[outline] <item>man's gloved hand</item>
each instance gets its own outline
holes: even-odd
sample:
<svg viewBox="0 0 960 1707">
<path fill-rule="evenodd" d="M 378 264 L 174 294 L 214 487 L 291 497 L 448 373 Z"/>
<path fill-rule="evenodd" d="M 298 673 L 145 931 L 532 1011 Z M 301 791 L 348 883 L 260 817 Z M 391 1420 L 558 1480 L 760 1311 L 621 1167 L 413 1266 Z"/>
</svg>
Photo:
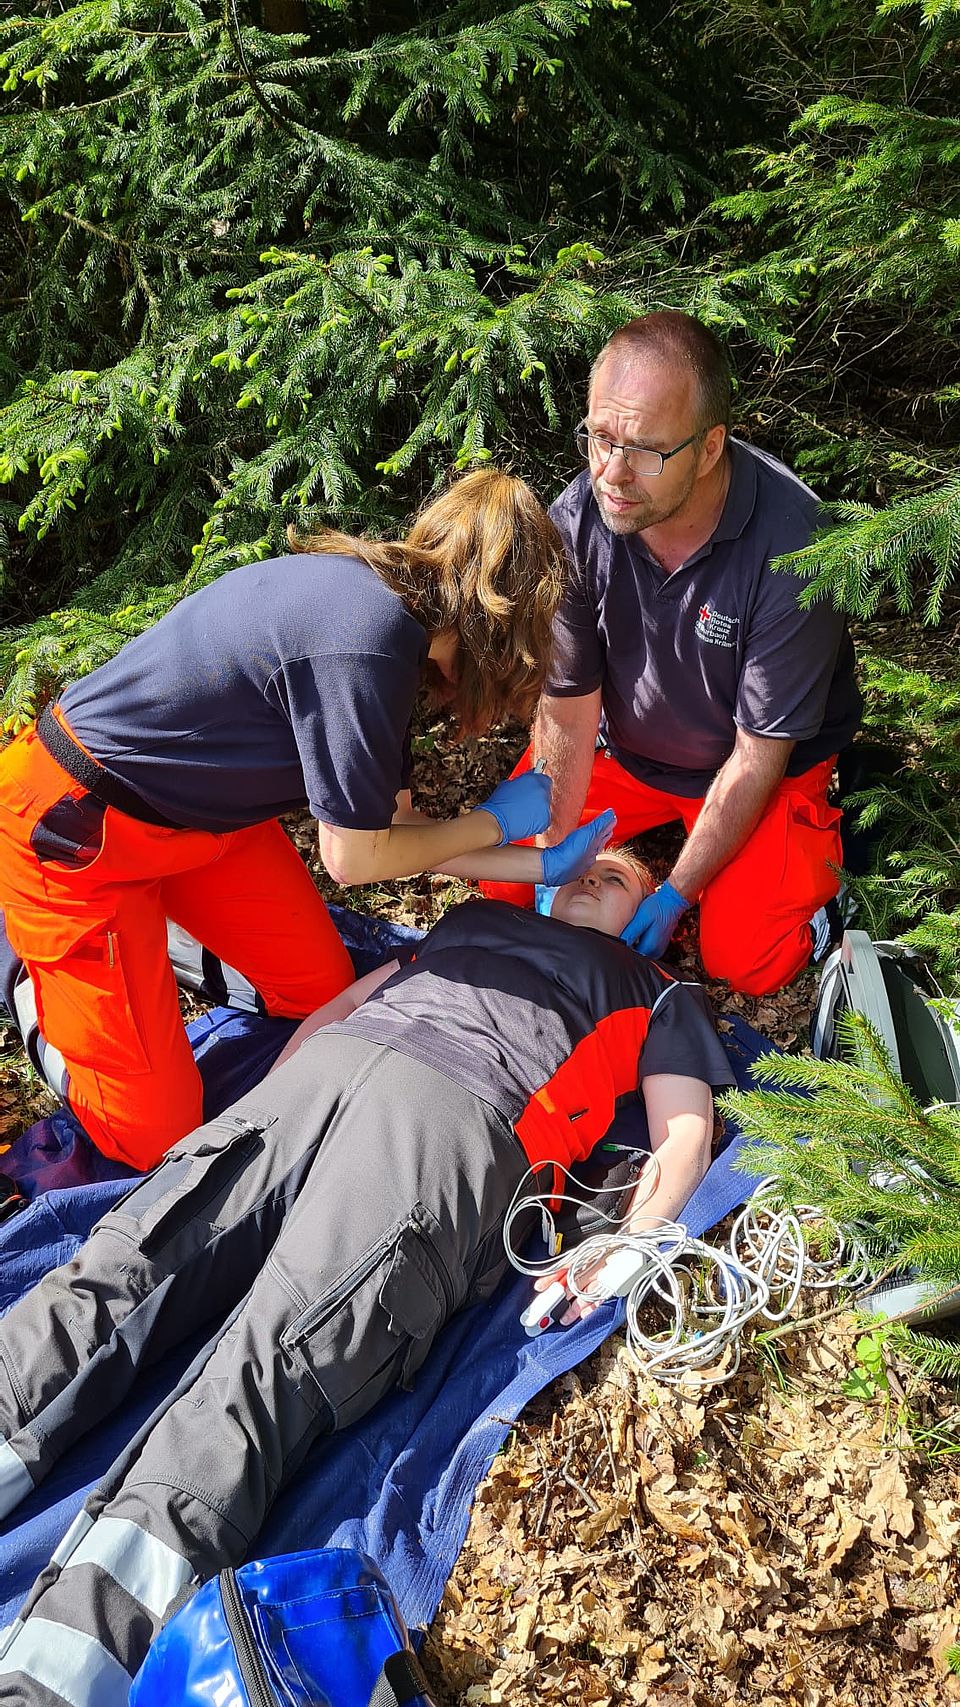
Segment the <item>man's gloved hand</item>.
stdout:
<svg viewBox="0 0 960 1707">
<path fill-rule="evenodd" d="M 550 820 L 552 780 L 545 772 L 528 771 L 500 783 L 489 798 L 478 809 L 490 813 L 495 819 L 501 831 L 498 845 L 527 839 L 546 830 Z"/>
<path fill-rule="evenodd" d="M 638 952 L 657 959 L 666 949 L 679 920 L 692 904 L 677 891 L 669 882 L 665 882 L 641 903 L 621 934 L 623 940 Z"/>
<path fill-rule="evenodd" d="M 592 820 L 580 826 L 555 845 L 544 849 L 542 855 L 542 883 L 548 886 L 558 887 L 574 880 L 590 869 L 598 855 L 608 844 L 616 824 L 616 813 L 609 808 Z"/>
</svg>

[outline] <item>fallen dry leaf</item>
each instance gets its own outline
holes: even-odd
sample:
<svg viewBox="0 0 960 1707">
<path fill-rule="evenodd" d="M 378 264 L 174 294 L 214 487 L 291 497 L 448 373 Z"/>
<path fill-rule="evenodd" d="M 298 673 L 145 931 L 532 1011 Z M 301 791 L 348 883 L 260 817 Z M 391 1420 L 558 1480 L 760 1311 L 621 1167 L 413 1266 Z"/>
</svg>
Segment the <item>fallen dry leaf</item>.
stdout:
<svg viewBox="0 0 960 1707">
<path fill-rule="evenodd" d="M 704 1529 L 690 1521 L 679 1508 L 672 1505 L 668 1499 L 651 1488 L 646 1488 L 643 1495 L 643 1505 L 654 1522 L 666 1533 L 683 1539 L 703 1543 L 706 1539 L 706 1533 Z"/>
<path fill-rule="evenodd" d="M 896 1537 L 907 1538 L 914 1532 L 915 1512 L 909 1496 L 907 1482 L 897 1458 L 892 1456 L 872 1477 L 864 1499 L 864 1515 L 870 1519 L 870 1536 L 876 1543 L 894 1545 Z"/>
</svg>

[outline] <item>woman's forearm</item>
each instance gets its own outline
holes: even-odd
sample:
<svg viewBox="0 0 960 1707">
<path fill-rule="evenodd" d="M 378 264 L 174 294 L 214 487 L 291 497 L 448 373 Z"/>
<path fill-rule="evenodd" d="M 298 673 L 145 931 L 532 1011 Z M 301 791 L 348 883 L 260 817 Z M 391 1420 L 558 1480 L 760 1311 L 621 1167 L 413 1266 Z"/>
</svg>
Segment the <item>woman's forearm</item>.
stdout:
<svg viewBox="0 0 960 1707">
<path fill-rule="evenodd" d="M 710 1144 L 700 1123 L 688 1133 L 677 1132 L 652 1155 L 631 1196 L 623 1231 L 640 1231 L 657 1219 L 672 1221 L 680 1219 L 687 1202 L 706 1174 L 710 1161 Z"/>
<path fill-rule="evenodd" d="M 518 843 L 512 843 L 505 846 L 483 850 L 446 861 L 432 868 L 437 874 L 448 875 L 465 879 L 528 883 L 535 884 L 542 880 L 542 853 L 534 847 Z M 397 810 L 392 824 L 419 824 L 435 822 L 413 807 L 410 791 L 402 791 L 397 797 Z"/>
<path fill-rule="evenodd" d="M 517 844 L 509 844 L 502 847 L 483 850 L 446 861 L 431 869 L 440 874 L 481 881 L 512 882 L 538 884 L 542 879 L 542 851 L 534 847 Z"/>
<path fill-rule="evenodd" d="M 344 887 L 407 877 L 435 869 L 447 869 L 448 862 L 488 853 L 497 847 L 501 832 L 496 817 L 480 808 L 457 819 L 444 821 L 428 819 L 393 824 L 383 830 L 369 831 L 345 830 L 322 824 L 319 828 L 320 856 L 329 875 Z"/>
<path fill-rule="evenodd" d="M 644 1077 L 641 1088 L 648 1119 L 652 1156 L 633 1193 L 624 1230 L 640 1230 L 655 1218 L 676 1220 L 709 1168 L 713 1128 L 713 1098 L 708 1084 L 685 1076 L 662 1074 Z"/>
</svg>

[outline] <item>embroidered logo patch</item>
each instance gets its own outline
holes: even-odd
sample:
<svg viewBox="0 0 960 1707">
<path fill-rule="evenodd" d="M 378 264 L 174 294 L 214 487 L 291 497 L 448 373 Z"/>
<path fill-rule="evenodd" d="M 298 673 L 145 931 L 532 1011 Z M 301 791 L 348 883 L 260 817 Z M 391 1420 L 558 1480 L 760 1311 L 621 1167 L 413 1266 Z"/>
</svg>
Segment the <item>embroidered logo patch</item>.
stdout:
<svg viewBox="0 0 960 1707">
<path fill-rule="evenodd" d="M 695 632 L 700 640 L 723 647 L 733 647 L 736 643 L 740 618 L 723 613 L 705 602 L 698 608 Z"/>
</svg>

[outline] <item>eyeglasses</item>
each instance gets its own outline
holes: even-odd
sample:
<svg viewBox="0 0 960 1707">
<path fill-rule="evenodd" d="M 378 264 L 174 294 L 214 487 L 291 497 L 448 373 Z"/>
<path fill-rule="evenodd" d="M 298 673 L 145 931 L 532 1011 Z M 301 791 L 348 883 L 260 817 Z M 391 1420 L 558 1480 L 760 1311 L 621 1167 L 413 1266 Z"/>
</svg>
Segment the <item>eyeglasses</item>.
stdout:
<svg viewBox="0 0 960 1707">
<path fill-rule="evenodd" d="M 702 437 L 702 432 L 695 433 L 666 453 L 642 446 L 618 444 L 604 435 L 590 432 L 585 423 L 581 423 L 575 434 L 575 441 L 582 458 L 589 460 L 592 452 L 597 459 L 600 467 L 604 468 L 615 451 L 619 452 L 632 472 L 648 476 L 657 476 L 661 474 L 665 462 Z"/>
</svg>

